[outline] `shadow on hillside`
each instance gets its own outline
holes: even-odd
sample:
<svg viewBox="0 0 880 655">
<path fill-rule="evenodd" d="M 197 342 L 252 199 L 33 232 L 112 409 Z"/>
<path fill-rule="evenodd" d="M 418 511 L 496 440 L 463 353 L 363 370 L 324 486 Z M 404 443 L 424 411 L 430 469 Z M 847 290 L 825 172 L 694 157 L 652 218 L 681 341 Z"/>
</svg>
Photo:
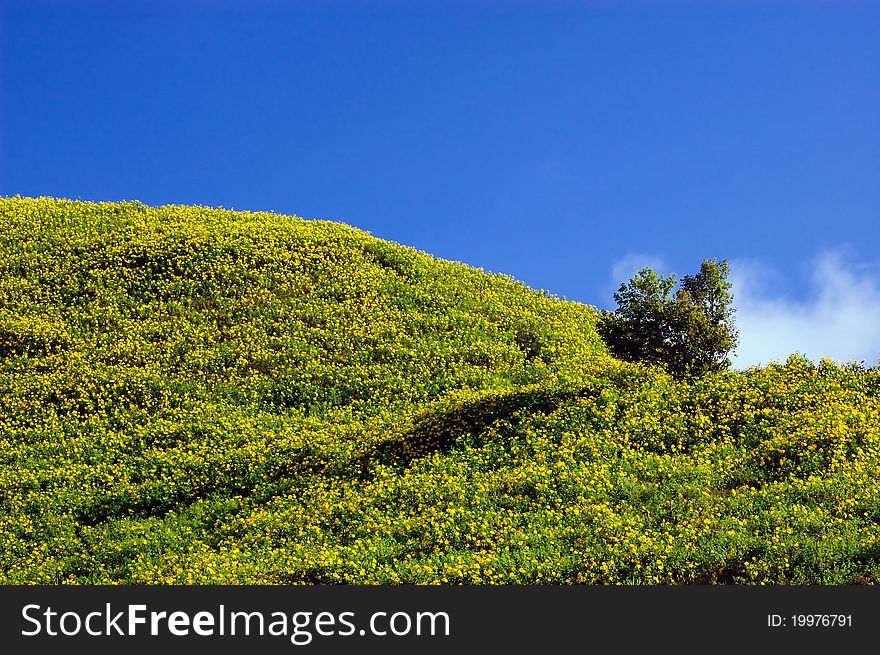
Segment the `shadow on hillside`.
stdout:
<svg viewBox="0 0 880 655">
<path fill-rule="evenodd" d="M 567 401 L 596 394 L 601 390 L 597 387 L 578 390 L 559 390 L 533 389 L 500 392 L 474 399 L 470 399 L 442 409 L 423 414 L 415 420 L 412 427 L 401 435 L 379 443 L 354 458 L 353 465 L 364 476 L 369 476 L 372 466 L 376 464 L 405 468 L 416 460 L 437 452 L 448 450 L 456 441 L 469 436 L 477 439 L 494 424 L 503 421 L 515 426 L 523 418 L 538 412 L 549 414 Z"/>
<path fill-rule="evenodd" d="M 212 476 L 183 488 L 169 487 L 154 479 L 130 480 L 131 484 L 118 492 L 92 495 L 80 507 L 72 508 L 80 525 L 93 526 L 123 517 L 132 518 L 160 517 L 217 494 L 247 496 L 259 491 L 259 503 L 308 483 L 313 476 L 370 479 L 379 465 L 405 469 L 417 460 L 452 448 L 457 443 L 482 444 L 493 426 L 499 428 L 491 434 L 514 439 L 519 423 L 537 413 L 551 413 L 567 403 L 583 399 L 596 399 L 606 387 L 625 387 L 639 381 L 641 374 L 623 371 L 595 380 L 580 388 L 565 387 L 553 388 L 528 387 L 487 392 L 465 399 L 452 400 L 427 408 L 408 425 L 383 440 L 368 446 L 351 457 L 339 457 L 321 448 L 303 445 L 283 454 L 277 453 L 270 470 L 243 468 L 233 475 Z"/>
</svg>

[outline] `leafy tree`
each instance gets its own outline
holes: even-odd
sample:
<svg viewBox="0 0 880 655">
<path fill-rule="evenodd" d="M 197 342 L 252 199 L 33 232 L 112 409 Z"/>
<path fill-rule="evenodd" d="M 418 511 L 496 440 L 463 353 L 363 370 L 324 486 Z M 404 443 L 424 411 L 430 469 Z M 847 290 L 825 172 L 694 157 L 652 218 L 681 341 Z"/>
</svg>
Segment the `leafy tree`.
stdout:
<svg viewBox="0 0 880 655">
<path fill-rule="evenodd" d="M 726 369 L 731 364 L 728 356 L 738 342 L 738 333 L 734 325 L 731 288 L 728 262 L 713 260 L 703 260 L 699 274 L 685 276 L 676 291 L 676 276 L 660 276 L 649 268 L 642 269 L 627 283 L 622 284 L 614 297 L 618 305 L 614 312 L 605 312 L 599 323 L 599 332 L 614 354 L 624 360 L 659 364 L 678 377 L 698 376 Z"/>
</svg>

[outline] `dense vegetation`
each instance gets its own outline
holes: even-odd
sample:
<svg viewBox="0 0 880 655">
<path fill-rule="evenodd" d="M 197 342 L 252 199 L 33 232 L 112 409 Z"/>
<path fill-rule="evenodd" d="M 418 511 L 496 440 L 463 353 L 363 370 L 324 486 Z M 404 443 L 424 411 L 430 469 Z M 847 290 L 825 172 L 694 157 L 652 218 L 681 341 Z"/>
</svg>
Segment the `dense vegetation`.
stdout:
<svg viewBox="0 0 880 655">
<path fill-rule="evenodd" d="M 650 268 L 641 269 L 629 282 L 622 284 L 614 296 L 618 306 L 614 312 L 602 312 L 596 328 L 614 355 L 624 360 L 658 365 L 677 377 L 698 377 L 728 369 L 731 363 L 728 356 L 738 343 L 738 332 L 734 324 L 729 264 L 725 261 L 703 260 L 699 274 L 684 276 L 680 288 L 673 294 L 676 283 L 676 276 L 660 276 Z"/>
<path fill-rule="evenodd" d="M 193 208 L 13 198 L 0 201 L 0 582 L 6 583 L 789 583 L 880 582 L 880 380 L 878 372 L 792 358 L 784 365 L 678 380 L 661 369 L 614 359 L 597 336 L 595 309 L 546 296 L 507 278 L 436 259 L 339 224 L 274 215 Z"/>
</svg>

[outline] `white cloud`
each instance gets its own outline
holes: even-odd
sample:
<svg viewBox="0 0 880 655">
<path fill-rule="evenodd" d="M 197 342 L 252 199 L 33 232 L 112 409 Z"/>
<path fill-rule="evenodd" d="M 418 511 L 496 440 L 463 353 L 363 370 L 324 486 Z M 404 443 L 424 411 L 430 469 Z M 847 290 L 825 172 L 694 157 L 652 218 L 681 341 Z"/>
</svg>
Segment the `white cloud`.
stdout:
<svg viewBox="0 0 880 655">
<path fill-rule="evenodd" d="M 862 266 L 846 261 L 840 253 L 830 252 L 817 257 L 812 264 L 810 294 L 806 300 L 791 299 L 780 293 L 778 273 L 754 261 L 738 260 L 731 262 L 731 278 L 736 309 L 736 324 L 740 331 L 740 342 L 733 360 L 735 367 L 742 368 L 771 361 L 784 361 L 791 353 L 799 352 L 814 360 L 825 357 L 841 362 L 865 360 L 870 366 L 876 364 L 880 353 L 880 277 L 876 267 Z"/>
</svg>

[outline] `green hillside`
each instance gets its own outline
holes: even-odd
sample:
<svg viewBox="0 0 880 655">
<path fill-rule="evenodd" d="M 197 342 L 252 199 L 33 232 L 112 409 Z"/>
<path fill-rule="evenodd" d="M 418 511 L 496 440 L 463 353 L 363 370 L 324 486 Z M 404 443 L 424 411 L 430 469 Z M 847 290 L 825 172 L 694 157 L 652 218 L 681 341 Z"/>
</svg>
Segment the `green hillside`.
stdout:
<svg viewBox="0 0 880 655">
<path fill-rule="evenodd" d="M 662 371 L 614 360 L 595 333 L 596 310 L 531 290 L 514 280 L 432 257 L 333 222 L 189 207 L 2 197 L 0 214 L 0 583 L 877 583 L 880 569 L 880 372 L 790 358 L 786 364 L 677 382 Z"/>
</svg>

